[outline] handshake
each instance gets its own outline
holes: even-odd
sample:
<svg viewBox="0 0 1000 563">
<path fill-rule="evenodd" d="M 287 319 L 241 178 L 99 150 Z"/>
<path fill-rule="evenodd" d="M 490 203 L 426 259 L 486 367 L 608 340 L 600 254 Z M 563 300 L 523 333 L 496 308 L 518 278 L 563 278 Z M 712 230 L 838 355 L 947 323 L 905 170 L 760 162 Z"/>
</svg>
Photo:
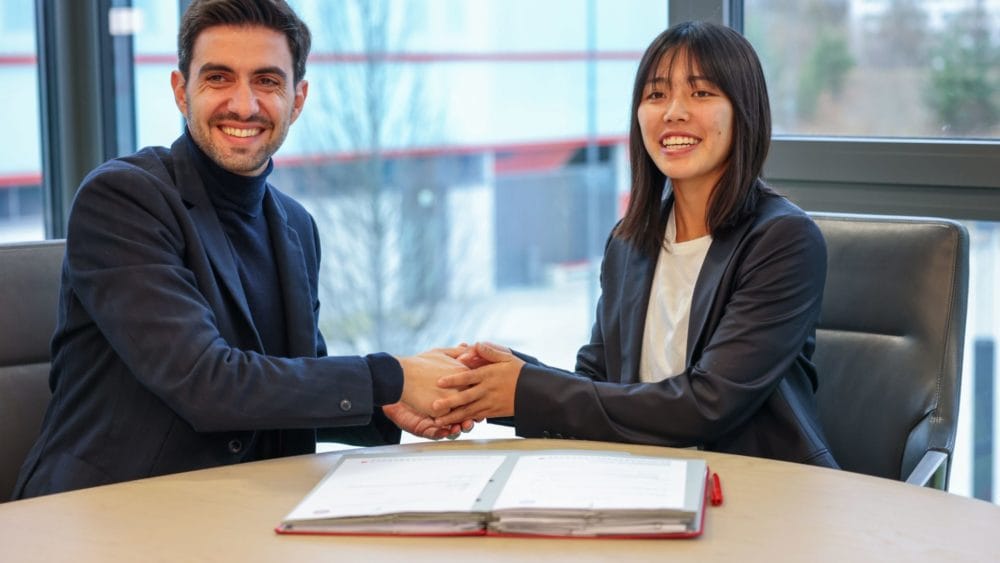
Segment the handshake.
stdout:
<svg viewBox="0 0 1000 563">
<path fill-rule="evenodd" d="M 477 343 L 472 346 L 461 344 L 452 348 L 435 349 L 413 356 L 398 358 L 404 373 L 403 391 L 399 402 L 383 407 L 383 412 L 400 428 L 415 435 L 430 439 L 455 438 L 459 433 L 471 430 L 475 423 L 489 417 L 512 416 L 514 412 L 514 394 L 518 377 L 524 362 L 505 347 L 487 343 Z"/>
</svg>

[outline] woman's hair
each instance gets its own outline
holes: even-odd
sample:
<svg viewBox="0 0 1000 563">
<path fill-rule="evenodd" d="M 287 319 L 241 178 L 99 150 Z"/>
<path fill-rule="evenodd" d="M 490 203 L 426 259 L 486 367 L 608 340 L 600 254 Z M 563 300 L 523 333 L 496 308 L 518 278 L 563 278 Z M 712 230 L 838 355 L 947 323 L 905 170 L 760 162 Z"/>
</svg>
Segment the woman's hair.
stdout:
<svg viewBox="0 0 1000 563">
<path fill-rule="evenodd" d="M 662 240 L 665 217 L 661 205 L 666 178 L 646 151 L 637 114 L 648 80 L 654 76 L 664 59 L 672 66 L 682 53 L 689 59 L 686 64 L 700 68 L 700 74 L 712 82 L 727 96 L 733 107 L 732 144 L 725 170 L 718 184 L 711 192 L 707 213 L 707 227 L 713 235 L 732 227 L 741 219 L 755 210 L 759 197 L 765 193 L 773 193 L 760 179 L 762 167 L 768 153 L 771 131 L 771 118 L 766 85 L 759 59 L 749 42 L 733 29 L 714 23 L 694 21 L 672 26 L 655 38 L 643 55 L 635 79 L 632 98 L 629 143 L 631 170 L 631 188 L 630 201 L 624 217 L 613 233 L 652 254 L 659 251 Z"/>
<path fill-rule="evenodd" d="M 262 26 L 283 33 L 286 37 L 293 61 L 293 84 L 298 84 L 305 76 L 306 62 L 311 46 L 311 35 L 307 26 L 284 0 L 193 0 L 182 17 L 178 38 L 178 67 L 185 79 L 189 78 L 190 65 L 196 38 L 207 28 L 224 25 L 243 26 Z"/>
</svg>

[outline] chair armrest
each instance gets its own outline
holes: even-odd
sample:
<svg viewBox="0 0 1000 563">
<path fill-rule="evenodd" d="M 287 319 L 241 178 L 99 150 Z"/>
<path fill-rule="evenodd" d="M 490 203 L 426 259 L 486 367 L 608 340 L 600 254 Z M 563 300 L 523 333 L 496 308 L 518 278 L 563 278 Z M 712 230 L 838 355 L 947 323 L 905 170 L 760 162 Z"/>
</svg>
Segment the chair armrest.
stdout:
<svg viewBox="0 0 1000 563">
<path fill-rule="evenodd" d="M 926 452 L 917 465 L 904 482 L 920 486 L 928 486 L 932 478 L 939 474 L 939 476 L 931 486 L 943 490 L 946 484 L 945 480 L 947 467 L 948 454 L 940 451 L 931 450 Z"/>
</svg>

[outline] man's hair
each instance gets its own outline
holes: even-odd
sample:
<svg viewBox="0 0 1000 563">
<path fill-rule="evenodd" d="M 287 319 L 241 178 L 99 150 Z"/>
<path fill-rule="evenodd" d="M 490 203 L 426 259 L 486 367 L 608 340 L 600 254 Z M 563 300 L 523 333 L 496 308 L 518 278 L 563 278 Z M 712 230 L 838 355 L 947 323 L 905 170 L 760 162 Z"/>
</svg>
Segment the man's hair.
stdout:
<svg viewBox="0 0 1000 563">
<path fill-rule="evenodd" d="M 671 69 L 681 55 L 689 66 L 697 65 L 703 76 L 713 83 L 727 96 L 733 107 L 732 143 L 725 171 L 710 196 L 706 219 L 710 233 L 717 234 L 736 225 L 739 220 L 754 212 L 760 196 L 775 193 L 761 179 L 762 168 L 770 145 L 771 117 L 766 83 L 760 62 L 751 44 L 737 32 L 723 25 L 697 21 L 681 23 L 669 28 L 652 41 L 640 62 L 633 87 L 629 141 L 631 168 L 631 194 L 630 203 L 623 219 L 615 229 L 616 235 L 655 255 L 662 241 L 664 222 L 667 216 L 660 204 L 667 179 L 646 151 L 637 115 L 647 83 L 664 60 Z"/>
<path fill-rule="evenodd" d="M 207 28 L 224 25 L 239 26 L 262 26 L 282 33 L 286 36 L 293 61 L 293 83 L 297 84 L 304 78 L 306 62 L 311 46 L 311 35 L 307 26 L 284 0 L 193 0 L 183 15 L 178 36 L 178 67 L 185 79 L 188 81 L 193 50 L 196 39 Z"/>
</svg>

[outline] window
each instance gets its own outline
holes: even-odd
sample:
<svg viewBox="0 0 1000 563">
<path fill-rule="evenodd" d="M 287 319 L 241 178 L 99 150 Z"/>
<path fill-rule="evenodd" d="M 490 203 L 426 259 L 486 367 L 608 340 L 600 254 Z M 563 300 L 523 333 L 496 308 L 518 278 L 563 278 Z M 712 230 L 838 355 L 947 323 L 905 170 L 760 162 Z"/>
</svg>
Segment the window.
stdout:
<svg viewBox="0 0 1000 563">
<path fill-rule="evenodd" d="M 182 117 L 176 108 L 169 82 L 170 72 L 177 68 L 177 38 L 180 10 L 175 0 L 133 0 L 133 6 L 141 15 L 138 19 L 142 24 L 135 36 L 133 44 L 134 56 L 135 122 L 137 147 L 152 146 L 169 146 L 181 132 Z"/>
<path fill-rule="evenodd" d="M 576 2 L 340 2 L 334 10 L 326 3 L 302 1 L 295 3 L 313 30 L 315 46 L 308 72 L 311 93 L 304 113 L 277 159 L 275 182 L 298 195 L 324 226 L 324 332 L 332 351 L 346 353 L 385 349 L 402 354 L 465 340 L 488 338 L 540 354 L 555 363 L 571 367 L 577 347 L 587 339 L 593 298 L 593 270 L 616 214 L 622 182 L 622 142 L 627 127 L 631 74 L 645 44 L 666 25 L 665 5 L 655 0 L 636 4 L 630 18 L 616 17 L 612 2 L 595 2 L 597 33 L 588 45 L 587 14 Z M 588 84 L 588 72 L 596 76 L 596 88 Z"/>
<path fill-rule="evenodd" d="M 745 34 L 755 45 L 763 61 L 771 94 L 775 134 L 794 134 L 899 137 L 1000 138 L 1000 2 L 967 0 L 814 0 L 803 2 L 772 0 L 746 0 L 745 5 Z"/>
<path fill-rule="evenodd" d="M 325 269 L 322 273 L 323 331 L 332 353 L 363 353 L 377 349 L 407 354 L 433 347 L 483 339 L 499 342 L 571 369 L 577 348 L 587 341 L 596 298 L 596 272 L 606 237 L 618 215 L 618 203 L 627 184 L 624 163 L 632 75 L 644 47 L 666 24 L 666 5 L 659 0 L 634 2 L 626 13 L 609 0 L 591 2 L 592 12 L 576 0 L 552 2 L 379 1 L 327 3 L 303 0 L 294 3 L 314 33 L 314 49 L 307 74 L 311 91 L 304 113 L 278 157 L 274 180 L 306 204 L 322 226 Z M 481 427 L 478 435 L 511 435 L 511 430 Z"/>
<path fill-rule="evenodd" d="M 0 92 L 0 122 L 4 123 L 6 134 L 0 137 L 0 242 L 44 239 L 44 222 L 42 209 L 39 105 L 37 64 L 33 7 L 29 2 L 0 3 L 0 72 L 4 76 L 6 85 Z"/>
</svg>

